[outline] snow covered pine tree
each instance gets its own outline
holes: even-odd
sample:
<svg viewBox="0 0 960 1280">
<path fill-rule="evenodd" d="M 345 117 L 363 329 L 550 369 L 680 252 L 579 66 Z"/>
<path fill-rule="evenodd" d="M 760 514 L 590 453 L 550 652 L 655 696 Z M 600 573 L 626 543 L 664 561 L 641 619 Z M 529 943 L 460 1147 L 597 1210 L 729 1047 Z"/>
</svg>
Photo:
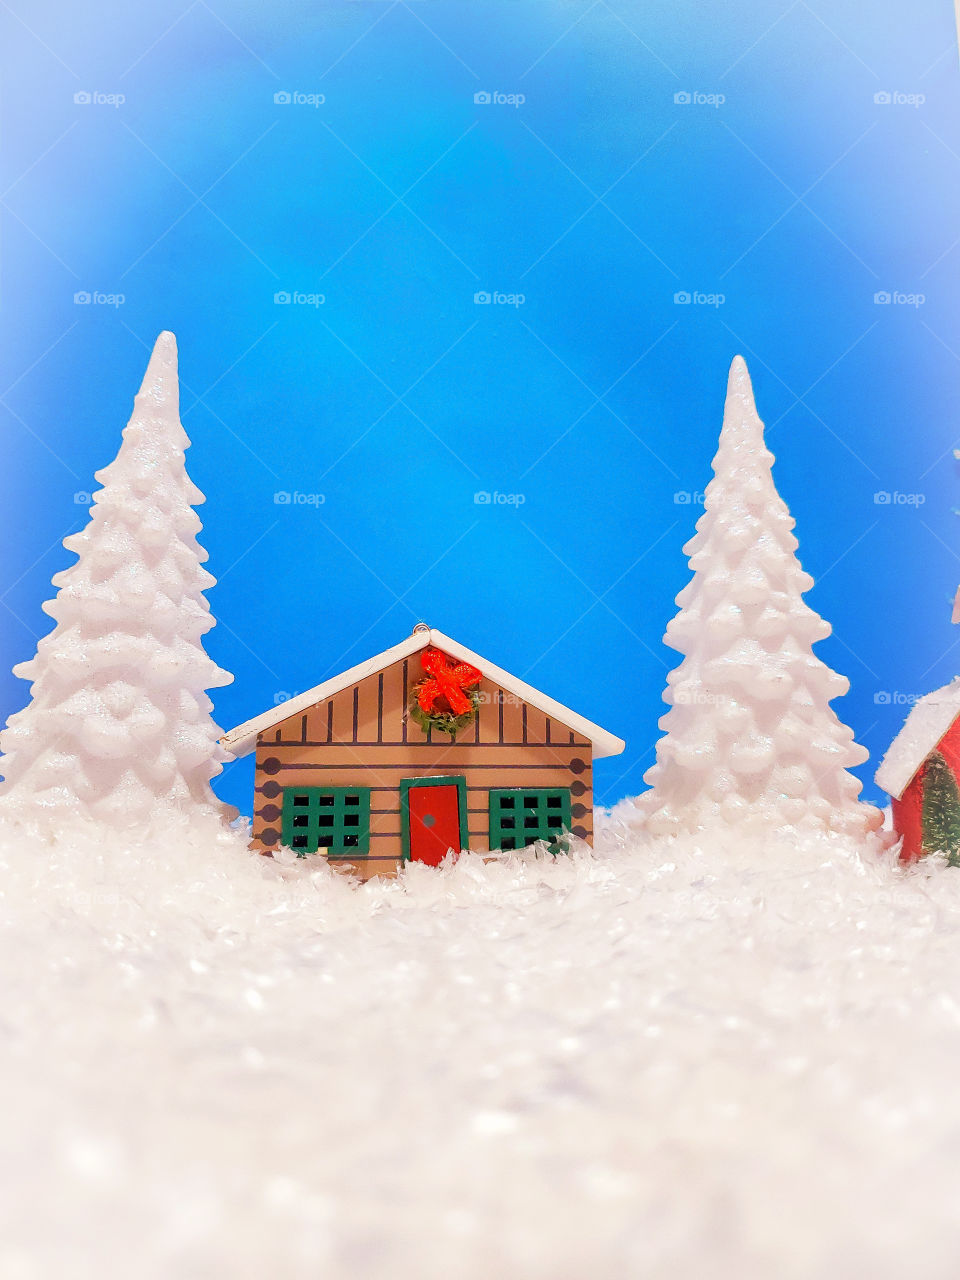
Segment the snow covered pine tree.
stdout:
<svg viewBox="0 0 960 1280">
<path fill-rule="evenodd" d="M 179 815 L 190 820 L 230 817 L 232 812 L 218 802 L 209 785 L 227 756 L 218 743 L 221 732 L 211 718 L 212 703 L 204 691 L 233 681 L 203 651 L 202 636 L 215 625 L 203 592 L 216 581 L 201 565 L 207 556 L 196 540 L 202 524 L 192 508 L 205 499 L 186 474 L 184 452 L 190 443 L 180 423 L 176 341 L 171 332 L 159 335 L 116 459 L 95 475 L 100 484 L 86 529 L 63 540 L 79 561 L 52 579 L 58 595 L 42 607 L 57 621 L 54 630 L 39 642 L 35 658 L 14 668 L 15 674 L 31 681 L 31 703 L 11 717 L 0 737 L 1 811 L 9 818 L 38 821 L 54 834 L 85 818 L 126 829 L 147 827 Z"/>
<path fill-rule="evenodd" d="M 800 599 L 814 582 L 797 561 L 792 519 L 772 480 L 773 455 L 766 449 L 746 364 L 738 355 L 731 365 L 721 437 L 696 534 L 684 548 L 695 576 L 676 598 L 680 611 L 668 626 L 664 642 L 686 656 L 670 674 L 664 700 L 671 708 L 658 722 L 667 735 L 657 743 L 657 762 L 644 777 L 652 788 L 636 800 L 646 829 L 655 834 L 690 833 L 725 824 L 757 823 L 764 829 L 789 828 L 864 837 L 882 826 L 881 812 L 857 800 L 862 784 L 846 770 L 868 757 L 828 704 L 849 689 L 849 683 L 812 654 L 812 645 L 830 634 L 831 627 Z"/>
</svg>

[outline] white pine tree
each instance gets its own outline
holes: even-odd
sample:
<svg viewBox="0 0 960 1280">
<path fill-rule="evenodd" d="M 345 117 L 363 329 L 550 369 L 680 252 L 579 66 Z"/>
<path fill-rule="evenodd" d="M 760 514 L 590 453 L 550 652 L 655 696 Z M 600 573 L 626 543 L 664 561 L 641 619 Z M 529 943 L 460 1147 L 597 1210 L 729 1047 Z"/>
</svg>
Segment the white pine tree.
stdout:
<svg viewBox="0 0 960 1280">
<path fill-rule="evenodd" d="M 664 642 L 685 656 L 670 674 L 663 700 L 672 708 L 658 721 L 665 734 L 657 746 L 657 762 L 644 776 L 652 789 L 637 800 L 646 828 L 655 833 L 693 832 L 711 826 L 757 821 L 766 827 L 820 830 L 864 837 L 882 824 L 880 811 L 857 800 L 862 784 L 847 770 L 868 758 L 828 703 L 848 690 L 850 683 L 812 654 L 813 644 L 829 635 L 832 628 L 801 600 L 814 581 L 798 563 L 793 518 L 777 492 L 745 362 L 738 355 L 731 365 L 721 437 L 696 534 L 684 547 L 694 576 L 676 598 L 680 611 L 668 626 Z"/>
<path fill-rule="evenodd" d="M 57 596 L 42 607 L 56 620 L 55 629 L 38 643 L 36 657 L 13 670 L 31 683 L 31 702 L 12 717 L 0 737 L 1 808 L 9 817 L 44 820 L 55 828 L 84 817 L 120 828 L 149 827 L 178 813 L 192 819 L 230 816 L 209 787 L 227 755 L 217 743 L 221 732 L 211 718 L 212 703 L 204 691 L 233 680 L 205 654 L 201 637 L 215 625 L 203 592 L 216 581 L 201 565 L 208 558 L 196 539 L 202 525 L 192 508 L 205 500 L 187 476 L 184 453 L 190 442 L 180 423 L 176 341 L 170 332 L 159 336 L 115 460 L 95 475 L 99 483 L 86 529 L 65 539 L 64 546 L 78 556 L 77 562 L 53 578 Z"/>
</svg>

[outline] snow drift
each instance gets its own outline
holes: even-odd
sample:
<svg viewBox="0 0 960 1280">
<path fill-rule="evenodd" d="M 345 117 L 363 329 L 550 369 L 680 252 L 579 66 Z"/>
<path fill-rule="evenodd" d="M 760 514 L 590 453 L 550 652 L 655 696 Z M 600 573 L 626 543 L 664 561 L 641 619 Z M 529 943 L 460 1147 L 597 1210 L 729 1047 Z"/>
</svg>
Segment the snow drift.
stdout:
<svg viewBox="0 0 960 1280">
<path fill-rule="evenodd" d="M 953 1087 L 960 1050 L 960 876 L 931 860 L 905 873 L 888 856 L 863 860 L 836 839 L 767 845 L 628 842 L 615 815 L 596 850 L 554 860 L 512 855 L 493 865 L 469 855 L 439 871 L 414 866 L 399 880 L 356 889 L 326 868 L 300 862 L 288 869 L 248 854 L 236 836 L 205 844 L 186 831 L 156 846 L 90 839 L 45 850 L 4 838 L 0 1087 L 6 1100 L 0 1273 L 15 1277 L 256 1277 L 579 1280 L 585 1276 L 744 1277 L 953 1277 L 960 1243 L 960 1105 Z"/>
</svg>

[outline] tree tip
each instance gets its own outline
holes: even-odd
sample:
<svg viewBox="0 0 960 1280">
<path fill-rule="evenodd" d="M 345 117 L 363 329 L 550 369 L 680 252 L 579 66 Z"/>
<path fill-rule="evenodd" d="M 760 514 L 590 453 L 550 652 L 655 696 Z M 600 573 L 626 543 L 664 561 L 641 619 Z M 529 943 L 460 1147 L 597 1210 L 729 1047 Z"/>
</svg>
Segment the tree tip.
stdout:
<svg viewBox="0 0 960 1280">
<path fill-rule="evenodd" d="M 162 331 L 156 339 L 148 365 L 147 377 L 164 372 L 171 372 L 176 379 L 177 371 L 178 356 L 176 339 L 173 333 L 169 331 Z"/>
<path fill-rule="evenodd" d="M 741 382 L 745 379 L 749 384 L 749 372 L 745 360 L 742 355 L 736 354 L 731 363 L 729 373 L 729 381 L 731 384 Z"/>
<path fill-rule="evenodd" d="M 169 357 L 175 358 L 177 353 L 177 345 L 175 336 L 172 331 L 163 330 L 158 336 L 153 349 L 155 354 L 162 354 Z"/>
<path fill-rule="evenodd" d="M 726 402 L 728 410 L 736 406 L 743 412 L 750 416 L 756 416 L 756 411 L 753 390 L 750 375 L 745 361 L 742 356 L 736 355 L 731 363 L 728 378 Z"/>
<path fill-rule="evenodd" d="M 172 406 L 174 413 L 178 412 L 179 392 L 177 346 L 174 334 L 169 331 L 162 331 L 156 339 L 140 389 L 139 397 L 145 397 L 156 405 L 164 404 Z"/>
</svg>

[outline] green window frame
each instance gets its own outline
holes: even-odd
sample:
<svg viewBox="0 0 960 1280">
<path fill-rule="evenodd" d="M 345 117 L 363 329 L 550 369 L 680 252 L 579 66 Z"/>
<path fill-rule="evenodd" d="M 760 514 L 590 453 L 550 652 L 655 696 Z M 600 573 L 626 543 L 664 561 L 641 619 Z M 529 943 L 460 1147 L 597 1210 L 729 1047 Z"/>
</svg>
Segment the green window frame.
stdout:
<svg viewBox="0 0 960 1280">
<path fill-rule="evenodd" d="M 369 854 L 370 826 L 370 787 L 286 787 L 283 794 L 282 817 L 282 843 L 301 857 L 320 851 L 330 857 L 363 857 Z"/>
<path fill-rule="evenodd" d="M 489 848 L 505 850 L 521 849 L 537 840 L 547 841 L 553 852 L 566 851 L 567 843 L 564 838 L 571 825 L 571 801 L 569 789 L 563 788 L 532 789 L 511 788 L 507 789 L 492 789 L 489 793 Z"/>
</svg>

